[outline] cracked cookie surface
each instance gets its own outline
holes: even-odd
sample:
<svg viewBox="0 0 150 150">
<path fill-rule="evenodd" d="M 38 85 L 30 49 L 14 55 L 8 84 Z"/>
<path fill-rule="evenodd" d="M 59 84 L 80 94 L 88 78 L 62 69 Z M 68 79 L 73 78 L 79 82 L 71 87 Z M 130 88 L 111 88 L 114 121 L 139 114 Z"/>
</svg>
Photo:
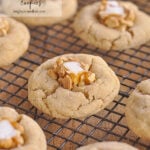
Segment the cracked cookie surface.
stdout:
<svg viewBox="0 0 150 150">
<path fill-rule="evenodd" d="M 120 2 L 122 5 L 133 10 L 134 10 L 136 17 L 134 25 L 127 30 L 123 31 L 118 31 L 120 30 L 110 28 L 100 23 L 98 18 L 97 17 L 97 13 L 99 9 L 100 5 L 100 1 L 95 3 L 91 4 L 81 9 L 81 10 L 76 17 L 73 26 L 78 36 L 82 39 L 88 43 L 93 45 L 103 50 L 119 50 L 119 51 L 134 47 L 137 47 L 145 43 L 150 40 L 150 30 L 149 26 L 150 22 L 150 18 L 149 16 L 138 9 L 137 6 L 132 3 L 128 2 Z"/>
<path fill-rule="evenodd" d="M 128 103 L 126 107 L 126 117 L 127 123 L 130 129 L 140 137 L 145 139 L 150 140 L 150 79 L 143 81 L 142 82 L 138 84 L 137 88 L 135 89 L 131 95 L 128 100 Z"/>
<path fill-rule="evenodd" d="M 120 83 L 118 79 L 115 74 L 102 58 L 95 56 L 84 54 L 68 54 L 66 55 L 62 55 L 61 58 L 76 58 L 82 62 L 89 65 L 91 72 L 95 73 L 96 77 L 96 81 L 90 85 L 78 86 L 75 87 L 71 90 L 65 89 L 59 85 L 58 81 L 53 79 L 48 76 L 47 70 L 51 68 L 55 63 L 60 56 L 53 58 L 49 60 L 44 63 L 34 71 L 29 80 L 28 87 L 28 91 L 29 101 L 36 107 L 40 110 L 49 115 L 53 117 L 60 118 L 82 118 L 94 114 L 98 112 L 107 106 L 117 95 L 120 87 Z"/>
<path fill-rule="evenodd" d="M 86 146 L 84 146 L 80 148 L 76 149 L 79 150 L 139 150 L 125 143 L 120 143 L 122 142 L 118 143 L 120 142 L 102 142 L 100 143 L 90 144 Z"/>
<path fill-rule="evenodd" d="M 25 142 L 21 145 L 18 145 L 18 147 L 10 148 L 8 149 L 13 150 L 46 150 L 47 148 L 46 140 L 45 136 L 43 132 L 37 123 L 32 119 L 26 115 L 20 114 L 18 114 L 15 110 L 8 107 L 0 107 L 0 119 L 8 119 L 12 122 L 16 122 L 18 124 L 23 127 L 24 131 L 23 135 L 24 141 Z M 2 141 L 4 145 L 4 143 L 5 142 L 0 140 L 0 145 L 1 147 Z M 6 134 L 7 136 L 8 134 L 8 129 Z M 6 146 L 8 146 L 7 144 Z"/>
<path fill-rule="evenodd" d="M 62 14 L 59 18 L 59 16 L 54 17 L 52 16 L 48 17 L 50 16 L 42 17 L 18 17 L 14 18 L 17 19 L 17 20 L 22 22 L 29 26 L 43 26 L 41 25 L 47 26 L 58 23 L 59 22 L 63 21 L 70 18 L 71 17 L 75 14 L 77 10 L 78 4 L 77 0 L 62 0 Z M 6 5 L 8 1 L 3 1 L 2 5 L 4 10 L 6 14 L 11 13 L 12 10 L 16 9 L 16 6 L 13 6 L 17 4 L 13 1 L 11 5 L 11 1 L 10 0 L 9 5 L 10 6 Z M 45 10 L 49 10 L 51 7 L 51 3 L 48 3 L 49 0 L 47 0 L 46 3 Z M 18 10 L 20 9 L 20 5 L 18 9 Z M 9 11 L 10 9 L 10 13 Z"/>
<path fill-rule="evenodd" d="M 2 36 L 0 36 L 0 67 L 8 65 L 12 63 L 17 59 L 23 55 L 28 48 L 30 39 L 30 34 L 26 26 L 23 24 L 11 18 L 4 16 L 0 16 L 1 18 L 6 20 L 8 22 L 9 28 L 6 34 Z"/>
</svg>

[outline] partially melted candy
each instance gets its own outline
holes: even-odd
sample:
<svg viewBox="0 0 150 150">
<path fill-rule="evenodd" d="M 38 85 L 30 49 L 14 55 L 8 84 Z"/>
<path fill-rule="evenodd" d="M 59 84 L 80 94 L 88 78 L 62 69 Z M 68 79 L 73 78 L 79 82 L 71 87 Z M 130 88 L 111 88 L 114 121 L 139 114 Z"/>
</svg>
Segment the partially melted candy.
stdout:
<svg viewBox="0 0 150 150">
<path fill-rule="evenodd" d="M 0 140 L 2 140 L 11 139 L 11 138 L 16 136 L 17 134 L 17 130 L 14 129 L 14 128 L 9 121 L 5 120 L 1 120 L 3 121 L 0 121 Z"/>
<path fill-rule="evenodd" d="M 76 74 L 76 75 L 84 71 L 84 69 L 82 68 L 80 63 L 78 62 L 73 61 L 71 62 L 66 62 L 63 64 L 65 68 L 71 72 L 72 73 Z"/>
<path fill-rule="evenodd" d="M 124 16 L 125 14 L 124 8 L 122 6 L 121 7 L 117 1 L 107 1 L 107 4 L 106 9 L 100 12 L 100 15 L 103 17 L 113 14 L 118 15 Z"/>
<path fill-rule="evenodd" d="M 53 67 L 48 70 L 48 75 L 53 79 L 58 81 L 58 82 L 63 88 L 71 90 L 76 86 L 81 86 L 88 85 L 94 82 L 96 78 L 95 79 L 95 74 L 93 73 L 89 70 L 90 66 L 88 64 L 84 64 L 82 61 L 81 64 L 78 60 L 76 61 L 73 59 L 69 59 L 65 58 L 63 59 L 59 58 L 56 62 Z"/>
<path fill-rule="evenodd" d="M 98 12 L 99 20 L 100 18 L 100 23 L 110 28 L 113 28 L 121 31 L 125 31 L 127 30 L 134 25 L 135 19 L 136 18 L 135 11 L 132 9 L 126 7 L 128 6 L 121 5 L 123 4 L 117 2 L 117 1 L 102 0 L 100 4 L 100 8 Z"/>
</svg>

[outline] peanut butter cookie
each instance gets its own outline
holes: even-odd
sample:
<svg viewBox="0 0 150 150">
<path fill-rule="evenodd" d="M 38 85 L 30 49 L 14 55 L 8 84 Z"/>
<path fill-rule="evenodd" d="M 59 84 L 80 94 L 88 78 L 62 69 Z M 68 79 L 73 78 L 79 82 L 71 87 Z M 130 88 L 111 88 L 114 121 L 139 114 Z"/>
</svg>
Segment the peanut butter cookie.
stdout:
<svg viewBox="0 0 150 150">
<path fill-rule="evenodd" d="M 17 18 L 17 20 L 22 22 L 29 26 L 40 26 L 44 25 L 45 26 L 49 26 L 53 24 L 55 24 L 70 18 L 71 17 L 75 14 L 77 10 L 78 2 L 77 0 L 62 0 L 62 15 L 60 16 L 55 16 L 57 17 L 49 16 L 51 17 L 47 16 L 41 17 L 42 16 L 36 17 L 32 17 L 34 16 L 28 17 L 15 17 L 16 20 Z M 3 1 L 3 8 L 6 14 L 11 14 L 10 10 L 12 11 L 16 6 L 15 1 L 9 1 L 9 5 L 8 6 L 7 1 Z M 53 0 L 43 0 L 42 3 L 46 3 L 46 5 L 44 7 L 45 10 L 49 10 L 51 8 L 51 4 L 52 3 L 48 2 Z M 19 6 L 18 10 L 23 8 Z M 32 2 L 36 1 L 37 3 L 37 0 L 33 0 L 32 1 Z M 27 1 L 31 1 L 31 0 L 25 0 Z"/>
<path fill-rule="evenodd" d="M 130 97 L 129 97 L 127 106 L 126 107 L 126 117 L 127 123 L 130 129 L 136 134 L 140 137 L 146 139 L 150 141 L 150 79 L 143 81 L 137 85 L 137 87 L 133 92 Z"/>
<path fill-rule="evenodd" d="M 4 149 L 19 150 L 46 150 L 47 148 L 46 143 L 46 139 L 43 133 L 43 132 L 37 123 L 27 116 L 25 115 L 19 114 L 13 109 L 6 107 L 0 107 L 0 149 Z"/>
<path fill-rule="evenodd" d="M 89 144 L 91 145 L 84 146 L 80 148 L 76 149 L 79 150 L 139 150 L 129 145 L 124 143 L 114 142 L 100 142 L 102 143 Z"/>
<path fill-rule="evenodd" d="M 8 65 L 12 63 L 18 59 L 19 57 L 23 55 L 28 48 L 29 43 L 30 39 L 30 35 L 28 30 L 24 24 L 18 22 L 11 18 L 4 16 L 1 15 L 0 18 L 0 67 Z"/>
<path fill-rule="evenodd" d="M 94 114 L 98 112 L 104 108 L 117 96 L 120 86 L 119 81 L 115 74 L 109 67 L 103 59 L 99 57 L 85 54 L 68 54 L 57 57 L 53 58 L 47 61 L 40 66 L 34 71 L 29 80 L 28 87 L 28 91 L 29 101 L 36 107 L 40 110 L 49 115 L 53 117 L 60 118 L 82 118 Z"/>
<path fill-rule="evenodd" d="M 124 50 L 130 48 L 139 46 L 150 40 L 150 30 L 149 26 L 150 22 L 150 17 L 146 14 L 143 12 L 139 10 L 137 6 L 130 2 L 118 2 L 114 0 L 112 1 L 102 0 L 101 2 L 97 2 L 84 7 L 78 14 L 74 22 L 73 26 L 77 34 L 80 38 L 93 45 L 103 50 L 120 50 L 118 51 Z"/>
</svg>

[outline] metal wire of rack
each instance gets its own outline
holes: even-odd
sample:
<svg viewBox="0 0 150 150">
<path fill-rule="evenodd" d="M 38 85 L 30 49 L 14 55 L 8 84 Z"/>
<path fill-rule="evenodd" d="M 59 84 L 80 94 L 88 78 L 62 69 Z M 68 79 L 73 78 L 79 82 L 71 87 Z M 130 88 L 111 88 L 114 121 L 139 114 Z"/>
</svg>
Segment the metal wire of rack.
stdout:
<svg viewBox="0 0 150 150">
<path fill-rule="evenodd" d="M 9 106 L 14 108 L 21 113 L 25 113 L 33 118 L 37 121 L 44 131 L 47 139 L 48 149 L 51 150 L 71 150 L 86 144 L 101 141 L 108 141 L 112 140 L 125 142 L 135 146 L 142 150 L 150 150 L 150 143 L 143 140 L 136 136 L 133 132 L 129 130 L 126 123 L 124 114 L 124 110 L 127 100 L 127 98 L 139 82 L 145 79 L 150 78 L 150 43 L 141 46 L 141 47 L 120 52 L 118 51 L 111 51 L 105 52 L 87 44 L 83 41 L 76 37 L 73 30 L 71 26 L 73 19 L 60 24 L 54 25 L 50 27 L 39 27 L 30 29 L 32 37 L 30 45 L 29 50 L 25 55 L 16 62 L 9 66 L 8 67 L 0 68 L 0 106 Z M 86 53 L 98 55 L 102 57 L 107 61 L 111 68 L 115 71 L 121 82 L 121 88 L 120 92 L 118 96 L 108 107 L 97 114 L 89 117 L 83 120 L 79 119 L 74 119 L 62 120 L 51 118 L 39 111 L 28 102 L 27 93 L 27 87 L 28 79 L 34 69 L 46 60 L 57 55 L 65 54 L 63 53 Z M 131 0 L 135 3 L 144 11 L 150 14 L 150 0 Z M 94 1 L 92 0 L 80 0 L 79 3 L 80 7 Z"/>
</svg>

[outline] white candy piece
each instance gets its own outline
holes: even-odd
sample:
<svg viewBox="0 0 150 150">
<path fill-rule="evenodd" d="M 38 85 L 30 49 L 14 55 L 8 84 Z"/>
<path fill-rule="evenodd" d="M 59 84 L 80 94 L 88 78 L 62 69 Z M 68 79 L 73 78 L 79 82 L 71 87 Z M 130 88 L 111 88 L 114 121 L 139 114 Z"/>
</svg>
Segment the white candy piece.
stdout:
<svg viewBox="0 0 150 150">
<path fill-rule="evenodd" d="M 113 14 L 124 16 L 125 14 L 124 8 L 122 6 L 121 7 L 117 1 L 108 1 L 107 4 L 106 10 L 100 12 L 100 15 L 103 17 Z"/>
<path fill-rule="evenodd" d="M 63 64 L 65 67 L 67 69 L 71 72 L 75 74 L 77 74 L 82 72 L 85 70 L 80 66 L 82 65 L 78 62 L 72 62 L 74 61 L 70 62 L 66 62 Z"/>
<path fill-rule="evenodd" d="M 5 140 L 10 139 L 15 136 L 16 136 L 17 132 L 18 131 L 14 129 L 14 128 L 9 121 L 5 120 L 1 120 L 3 121 L 0 121 L 0 140 Z"/>
<path fill-rule="evenodd" d="M 112 1 L 108 1 L 108 5 L 111 6 L 115 7 L 116 5 L 116 7 L 120 5 L 119 4 L 117 1 L 113 0 L 114 1 L 110 0 Z"/>
</svg>

